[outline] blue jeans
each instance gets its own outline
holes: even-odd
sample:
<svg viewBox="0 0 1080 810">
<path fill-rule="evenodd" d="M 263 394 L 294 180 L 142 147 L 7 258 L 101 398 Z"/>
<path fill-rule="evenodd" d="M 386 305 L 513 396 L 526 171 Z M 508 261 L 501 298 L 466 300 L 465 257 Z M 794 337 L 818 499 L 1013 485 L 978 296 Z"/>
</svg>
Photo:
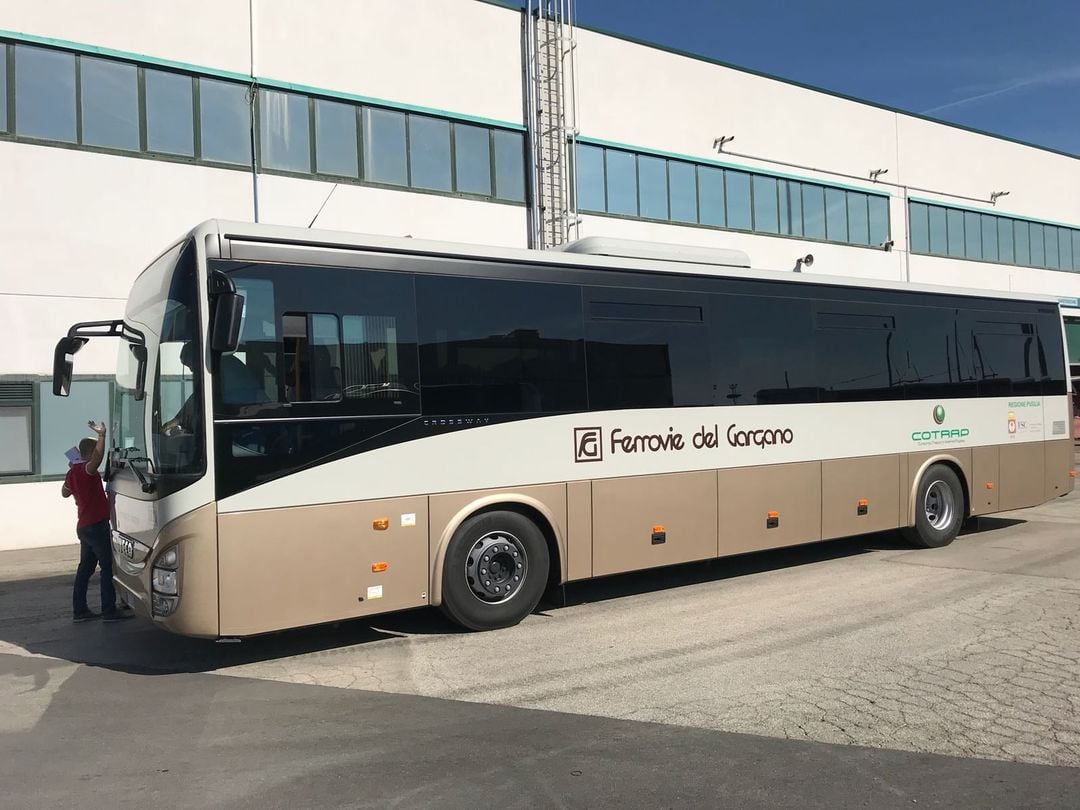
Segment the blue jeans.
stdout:
<svg viewBox="0 0 1080 810">
<path fill-rule="evenodd" d="M 101 609 L 103 613 L 110 613 L 115 610 L 115 587 L 113 581 L 113 562 L 109 521 L 105 520 L 98 523 L 76 529 L 80 541 L 81 555 L 74 582 L 73 609 L 76 614 L 88 612 L 87 595 L 89 581 L 97 566 L 100 566 L 100 583 Z"/>
</svg>

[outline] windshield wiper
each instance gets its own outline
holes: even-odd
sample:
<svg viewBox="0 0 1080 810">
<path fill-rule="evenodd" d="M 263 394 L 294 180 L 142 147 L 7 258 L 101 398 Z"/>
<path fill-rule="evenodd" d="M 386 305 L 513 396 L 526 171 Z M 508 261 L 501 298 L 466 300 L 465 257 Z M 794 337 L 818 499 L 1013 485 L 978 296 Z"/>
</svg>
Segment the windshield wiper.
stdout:
<svg viewBox="0 0 1080 810">
<path fill-rule="evenodd" d="M 153 470 L 153 461 L 147 457 L 126 457 L 127 465 L 135 475 L 139 481 L 141 488 L 144 493 L 152 493 L 156 487 L 156 483 L 148 478 L 135 464 L 136 462 L 145 463 L 152 474 L 156 474 Z"/>
</svg>

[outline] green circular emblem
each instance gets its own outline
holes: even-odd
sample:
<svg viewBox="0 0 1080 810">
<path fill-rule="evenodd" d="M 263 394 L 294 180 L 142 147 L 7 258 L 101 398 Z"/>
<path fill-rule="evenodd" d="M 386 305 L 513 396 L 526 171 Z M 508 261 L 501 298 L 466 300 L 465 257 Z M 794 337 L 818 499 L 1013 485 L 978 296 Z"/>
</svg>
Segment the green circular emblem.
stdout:
<svg viewBox="0 0 1080 810">
<path fill-rule="evenodd" d="M 933 414 L 933 418 L 936 424 L 940 425 L 944 422 L 945 418 L 945 410 L 943 406 L 939 404 L 934 409 Z"/>
</svg>

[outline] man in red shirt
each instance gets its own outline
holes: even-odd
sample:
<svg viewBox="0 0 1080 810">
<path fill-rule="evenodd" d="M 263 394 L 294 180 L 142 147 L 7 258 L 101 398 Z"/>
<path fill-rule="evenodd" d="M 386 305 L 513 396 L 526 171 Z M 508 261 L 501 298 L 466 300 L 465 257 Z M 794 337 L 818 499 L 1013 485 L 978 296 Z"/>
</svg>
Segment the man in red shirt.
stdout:
<svg viewBox="0 0 1080 810">
<path fill-rule="evenodd" d="M 110 510 L 98 468 L 104 456 L 106 426 L 90 422 L 90 426 L 97 435 L 97 439 L 87 438 L 81 440 L 78 447 L 81 459 L 70 466 L 62 488 L 63 498 L 74 496 L 77 508 L 77 534 L 80 541 L 81 555 L 75 578 L 73 599 L 74 621 L 81 622 L 102 617 L 108 622 L 129 618 L 133 615 L 129 610 L 117 609 L 113 572 L 109 518 Z M 87 606 L 87 591 L 90 578 L 99 564 L 102 614 L 92 612 Z"/>
</svg>

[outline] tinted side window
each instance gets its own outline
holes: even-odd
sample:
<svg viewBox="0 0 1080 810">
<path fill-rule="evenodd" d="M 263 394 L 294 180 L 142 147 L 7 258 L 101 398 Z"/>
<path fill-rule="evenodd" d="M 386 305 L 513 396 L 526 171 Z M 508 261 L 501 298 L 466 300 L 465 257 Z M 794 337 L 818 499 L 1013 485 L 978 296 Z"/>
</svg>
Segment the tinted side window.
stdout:
<svg viewBox="0 0 1080 810">
<path fill-rule="evenodd" d="M 830 301 L 821 301 L 816 304 L 815 337 L 818 377 L 823 401 L 860 401 L 902 398 L 903 391 L 898 379 L 895 356 L 898 348 L 896 317 L 888 307 L 868 304 L 864 305 Z"/>
<path fill-rule="evenodd" d="M 892 356 L 896 377 L 907 399 L 929 399 L 972 396 L 976 393 L 969 342 L 962 337 L 958 311 L 947 307 L 926 307 L 900 306 L 894 308 L 900 332 L 898 345 Z"/>
<path fill-rule="evenodd" d="M 765 296 L 714 295 L 713 341 L 719 404 L 763 404 L 817 402 L 819 397 L 815 366 L 812 308 L 809 301 Z"/>
<path fill-rule="evenodd" d="M 420 364 L 424 414 L 540 413 L 580 410 L 586 407 L 580 295 L 579 288 L 563 285 L 457 277 L 417 276 L 417 306 L 420 324 Z"/>
<path fill-rule="evenodd" d="M 1062 337 L 1061 321 L 1057 313 L 1042 313 L 1037 316 L 1038 322 L 1037 326 L 1040 343 L 1046 363 L 1046 372 L 1043 381 L 1043 395 L 1063 395 L 1067 392 L 1064 349 Z"/>
<path fill-rule="evenodd" d="M 1040 351 L 1033 318 L 1027 320 L 1024 315 L 1013 316 L 987 312 L 973 312 L 972 317 L 971 344 L 974 366 L 979 385 L 979 393 L 984 396 L 1037 395 L 1042 391 L 1041 379 L 1046 375 L 1045 358 Z"/>
<path fill-rule="evenodd" d="M 586 326 L 590 409 L 595 410 L 712 405 L 715 401 L 715 388 L 709 353 L 708 331 L 701 302 L 694 297 L 654 292 L 628 292 L 602 288 L 586 290 L 588 319 Z"/>
<path fill-rule="evenodd" d="M 240 343 L 236 352 L 216 359 L 215 414 L 228 418 L 399 415 L 420 413 L 412 277 L 404 274 L 343 268 L 297 267 L 252 264 L 238 267 L 230 274 L 245 301 Z"/>
</svg>

